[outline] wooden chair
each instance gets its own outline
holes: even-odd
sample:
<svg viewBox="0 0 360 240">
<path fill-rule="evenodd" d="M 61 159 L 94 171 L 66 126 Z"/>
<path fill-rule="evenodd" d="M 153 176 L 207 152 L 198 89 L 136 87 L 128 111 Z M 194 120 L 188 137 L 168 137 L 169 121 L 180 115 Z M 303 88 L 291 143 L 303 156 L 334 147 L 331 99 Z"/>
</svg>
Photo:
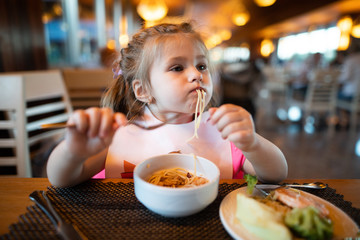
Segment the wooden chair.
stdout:
<svg viewBox="0 0 360 240">
<path fill-rule="evenodd" d="M 47 151 L 51 145 L 54 145 L 63 137 L 64 129 L 48 130 L 41 129 L 42 124 L 66 122 L 72 110 L 72 108 L 62 76 L 61 72 L 57 70 L 50 70 L 48 71 L 37 71 L 0 74 L 0 110 L 3 114 L 0 126 L 2 131 L 7 137 L 0 142 L 0 148 L 15 149 L 12 156 L 0 157 L 0 166 L 9 166 L 11 165 L 16 167 L 16 176 L 23 177 L 32 177 L 31 165 L 31 161 L 37 156 Z"/>
<path fill-rule="evenodd" d="M 285 108 L 286 105 L 287 83 L 286 75 L 284 69 L 279 67 L 266 66 L 262 69 L 262 73 L 265 78 L 264 86 L 259 95 L 264 98 L 265 102 L 267 105 L 267 111 L 272 112 L 276 112 L 280 108 Z"/>
<path fill-rule="evenodd" d="M 343 100 L 339 99 L 337 99 L 336 103 L 336 107 L 339 109 L 341 109 L 349 112 L 350 114 L 350 129 L 349 127 L 350 132 L 354 133 L 356 132 L 357 124 L 359 124 L 359 122 L 357 120 L 358 114 L 360 114 L 360 84 L 358 84 L 355 94 L 352 100 L 350 101 Z"/>
<path fill-rule="evenodd" d="M 26 121 L 25 108 L 26 104 L 24 100 L 24 91 L 23 78 L 18 75 L 14 76 L 0 76 L 0 110 L 1 114 L 0 123 L 0 130 L 1 134 L 0 145 L 0 167 L 8 172 L 8 168 L 10 167 L 16 166 L 16 175 L 20 177 L 31 177 L 31 168 L 29 152 L 29 148 L 27 147 L 28 137 L 26 131 Z"/>
<path fill-rule="evenodd" d="M 111 69 L 62 69 L 63 76 L 69 93 L 73 108 L 76 109 L 85 109 L 91 107 L 99 107 L 101 98 L 105 90 L 109 85 L 113 78 L 113 74 Z"/>
<path fill-rule="evenodd" d="M 335 123 L 332 118 L 336 118 L 336 102 L 338 85 L 337 82 L 337 78 L 339 74 L 339 71 L 333 70 L 316 70 L 311 74 L 311 78 L 308 87 L 304 100 L 294 99 L 293 98 L 289 100 L 289 105 L 298 107 L 302 110 L 303 114 L 303 120 L 304 126 L 310 115 L 311 116 L 315 116 L 321 114 L 327 114 L 328 116 L 329 130 L 334 131 Z"/>
</svg>

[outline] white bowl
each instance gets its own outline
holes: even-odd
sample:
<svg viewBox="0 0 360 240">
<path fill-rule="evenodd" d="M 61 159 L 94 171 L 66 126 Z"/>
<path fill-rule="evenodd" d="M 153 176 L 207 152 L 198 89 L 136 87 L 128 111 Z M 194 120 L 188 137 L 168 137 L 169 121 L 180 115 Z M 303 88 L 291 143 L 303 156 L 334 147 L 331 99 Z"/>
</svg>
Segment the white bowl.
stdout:
<svg viewBox="0 0 360 240">
<path fill-rule="evenodd" d="M 156 171 L 175 167 L 182 167 L 194 173 L 195 160 L 193 155 L 177 154 L 167 154 L 153 157 L 145 160 L 136 166 L 134 170 L 134 182 L 135 194 L 138 200 L 150 210 L 158 214 L 168 217 L 182 217 L 191 215 L 201 211 L 216 199 L 218 192 L 220 171 L 216 165 L 210 161 L 204 158 L 196 156 L 196 175 L 207 178 L 210 181 L 205 184 L 191 188 L 172 188 L 155 185 L 147 182 L 148 178 Z"/>
</svg>

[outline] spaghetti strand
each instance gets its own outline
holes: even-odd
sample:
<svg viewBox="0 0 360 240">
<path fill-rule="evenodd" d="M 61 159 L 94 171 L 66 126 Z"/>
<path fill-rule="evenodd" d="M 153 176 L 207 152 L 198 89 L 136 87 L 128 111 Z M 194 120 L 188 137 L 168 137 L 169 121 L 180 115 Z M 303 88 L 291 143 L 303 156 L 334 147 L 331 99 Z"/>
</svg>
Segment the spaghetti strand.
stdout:
<svg viewBox="0 0 360 240">
<path fill-rule="evenodd" d="M 198 186 L 207 183 L 208 181 L 206 178 L 198 176 L 195 175 L 183 168 L 177 167 L 173 168 L 156 171 L 149 179 L 148 182 L 157 185 L 166 187 L 179 188 L 185 188 Z"/>
<path fill-rule="evenodd" d="M 188 142 L 194 138 L 198 138 L 198 134 L 197 132 L 199 127 L 200 127 L 202 116 L 202 114 L 205 108 L 205 98 L 206 94 L 205 91 L 197 89 L 196 91 L 198 95 L 196 107 L 195 111 L 194 130 L 194 135 L 189 139 L 186 141 Z"/>
</svg>

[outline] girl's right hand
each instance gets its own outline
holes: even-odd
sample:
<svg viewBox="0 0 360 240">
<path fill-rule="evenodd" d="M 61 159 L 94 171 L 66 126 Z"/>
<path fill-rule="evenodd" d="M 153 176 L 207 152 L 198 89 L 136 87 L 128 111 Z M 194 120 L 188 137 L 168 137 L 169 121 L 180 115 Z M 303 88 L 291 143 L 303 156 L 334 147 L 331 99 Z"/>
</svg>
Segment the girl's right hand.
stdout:
<svg viewBox="0 0 360 240">
<path fill-rule="evenodd" d="M 90 108 L 85 110 L 77 110 L 72 114 L 67 123 L 70 125 L 75 125 L 75 127 L 67 128 L 65 139 L 68 152 L 80 159 L 84 160 L 100 152 L 106 148 L 111 144 L 113 136 L 118 128 L 127 124 L 127 120 L 124 114 L 120 113 L 115 113 L 109 108 Z"/>
</svg>

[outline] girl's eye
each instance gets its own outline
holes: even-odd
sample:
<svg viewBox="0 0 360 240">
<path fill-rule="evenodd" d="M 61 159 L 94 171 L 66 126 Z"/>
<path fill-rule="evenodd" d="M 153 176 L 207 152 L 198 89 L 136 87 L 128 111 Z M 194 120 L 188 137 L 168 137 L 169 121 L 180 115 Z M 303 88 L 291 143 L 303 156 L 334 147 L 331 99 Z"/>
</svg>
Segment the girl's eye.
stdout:
<svg viewBox="0 0 360 240">
<path fill-rule="evenodd" d="M 198 70 L 201 71 L 207 70 L 207 65 L 205 64 L 201 64 L 197 66 Z"/>
<path fill-rule="evenodd" d="M 183 67 L 181 66 L 175 66 L 170 69 L 172 71 L 182 71 L 183 69 Z"/>
</svg>

